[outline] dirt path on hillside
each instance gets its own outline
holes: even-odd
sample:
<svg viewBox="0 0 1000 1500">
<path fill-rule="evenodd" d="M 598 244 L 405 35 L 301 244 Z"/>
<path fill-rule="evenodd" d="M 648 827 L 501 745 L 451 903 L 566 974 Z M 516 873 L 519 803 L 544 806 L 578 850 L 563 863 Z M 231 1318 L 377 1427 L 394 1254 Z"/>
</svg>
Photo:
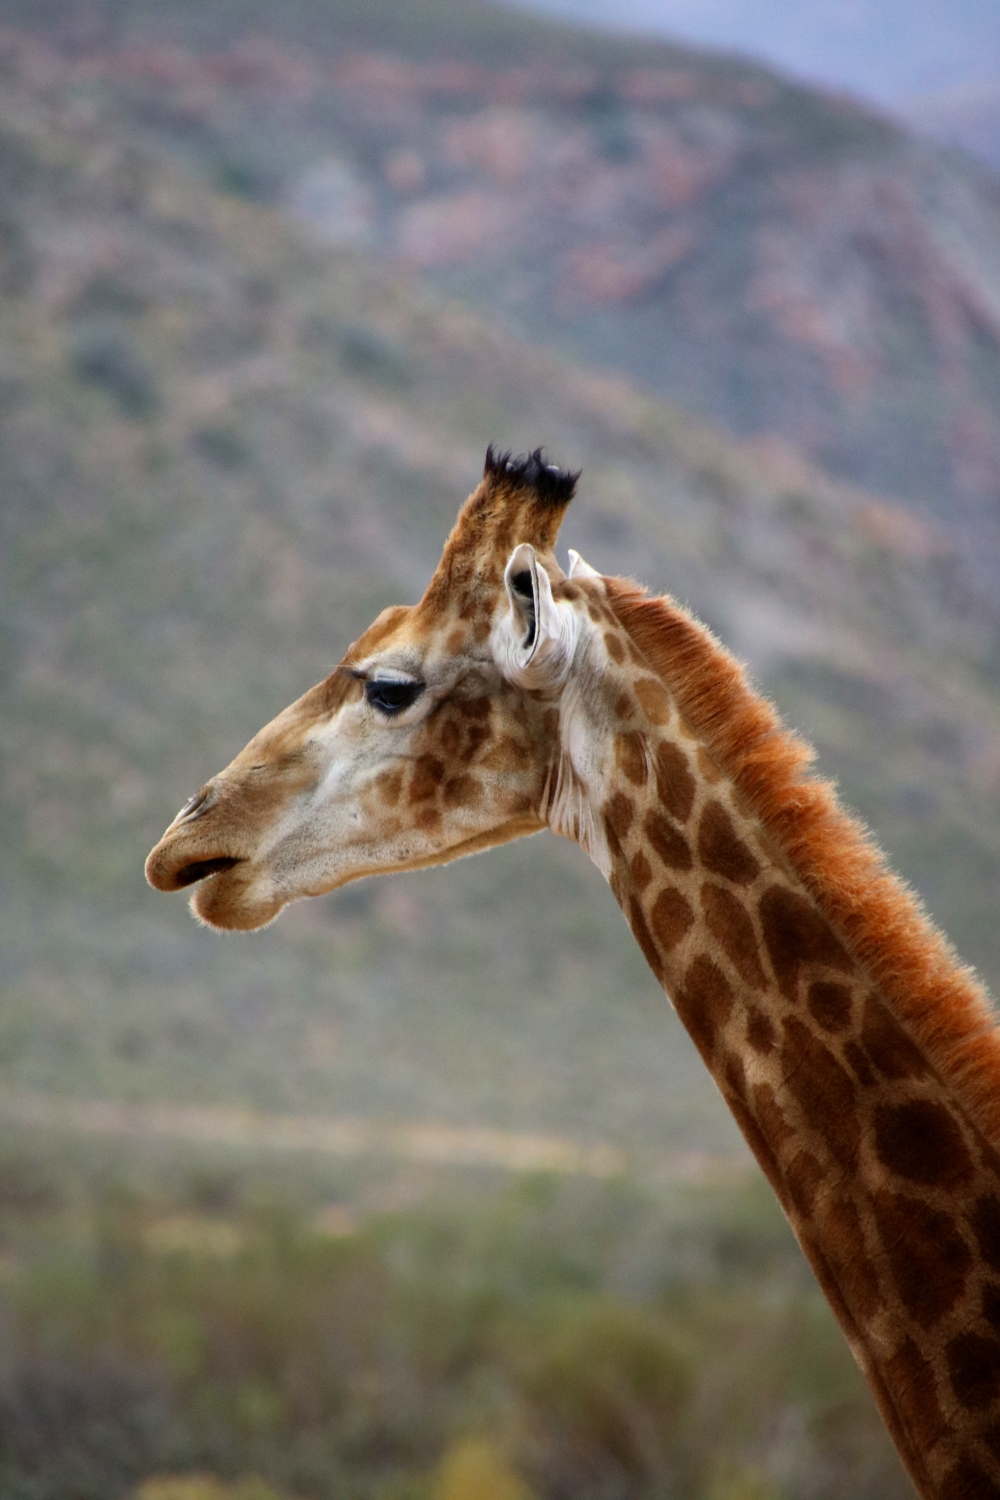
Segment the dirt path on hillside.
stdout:
<svg viewBox="0 0 1000 1500">
<path fill-rule="evenodd" d="M 630 1173 L 664 1180 L 697 1181 L 747 1172 L 750 1157 L 681 1151 L 643 1159 L 603 1142 L 589 1143 L 559 1136 L 447 1125 L 426 1121 L 392 1122 L 360 1117 L 265 1113 L 237 1107 L 184 1105 L 155 1102 L 135 1104 L 104 1100 L 66 1098 L 27 1091 L 0 1091 L 0 1125 L 139 1141 L 170 1141 L 184 1144 L 282 1152 L 310 1153 L 341 1158 L 369 1156 L 424 1165 L 492 1168 L 513 1172 L 547 1172 L 603 1179 Z"/>
</svg>

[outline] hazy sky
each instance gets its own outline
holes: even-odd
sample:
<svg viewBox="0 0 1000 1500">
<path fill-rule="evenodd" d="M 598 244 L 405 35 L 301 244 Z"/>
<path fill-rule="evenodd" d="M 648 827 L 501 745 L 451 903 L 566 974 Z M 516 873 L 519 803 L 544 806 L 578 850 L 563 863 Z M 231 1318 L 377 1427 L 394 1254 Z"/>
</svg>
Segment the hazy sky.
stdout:
<svg viewBox="0 0 1000 1500">
<path fill-rule="evenodd" d="M 887 103 L 1000 78 L 1000 0 L 507 0 L 520 6 L 604 25 L 670 35 L 681 39 L 748 53 L 803 78 L 859 94 Z"/>
</svg>

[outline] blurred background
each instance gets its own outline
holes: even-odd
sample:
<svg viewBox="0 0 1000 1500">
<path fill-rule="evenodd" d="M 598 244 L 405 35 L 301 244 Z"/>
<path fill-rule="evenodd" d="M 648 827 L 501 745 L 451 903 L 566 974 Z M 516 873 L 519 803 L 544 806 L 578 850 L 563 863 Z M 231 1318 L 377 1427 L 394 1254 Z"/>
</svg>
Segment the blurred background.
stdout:
<svg viewBox="0 0 1000 1500">
<path fill-rule="evenodd" d="M 444 870 L 359 884 L 295 908 L 263 934 L 222 939 L 143 884 L 142 860 L 179 805 L 267 720 L 325 673 L 383 605 L 418 599 L 489 441 L 584 469 L 563 537 L 602 571 L 631 574 L 688 602 L 743 657 L 987 983 L 1000 982 L 1000 40 L 993 1 L 537 0 L 0 0 L 0 1493 L 8 1500 L 887 1500 L 912 1494 L 852 1361 L 757 1170 L 598 875 L 578 850 L 546 835 Z"/>
</svg>

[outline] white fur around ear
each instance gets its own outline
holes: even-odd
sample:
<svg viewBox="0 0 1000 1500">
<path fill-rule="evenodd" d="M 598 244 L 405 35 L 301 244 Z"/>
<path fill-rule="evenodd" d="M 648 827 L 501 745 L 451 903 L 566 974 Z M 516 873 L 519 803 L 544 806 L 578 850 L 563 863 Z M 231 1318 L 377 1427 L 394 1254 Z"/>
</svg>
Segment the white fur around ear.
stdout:
<svg viewBox="0 0 1000 1500">
<path fill-rule="evenodd" d="M 579 631 L 579 622 L 575 611 L 567 601 L 555 602 L 548 574 L 539 564 L 533 546 L 523 543 L 513 551 L 505 570 L 504 581 L 509 607 L 496 618 L 491 638 L 495 660 L 506 678 L 520 686 L 532 688 L 557 687 L 565 679 L 573 659 Z"/>
<path fill-rule="evenodd" d="M 572 548 L 568 550 L 569 563 L 568 578 L 598 578 L 602 576 L 590 565 Z"/>
</svg>

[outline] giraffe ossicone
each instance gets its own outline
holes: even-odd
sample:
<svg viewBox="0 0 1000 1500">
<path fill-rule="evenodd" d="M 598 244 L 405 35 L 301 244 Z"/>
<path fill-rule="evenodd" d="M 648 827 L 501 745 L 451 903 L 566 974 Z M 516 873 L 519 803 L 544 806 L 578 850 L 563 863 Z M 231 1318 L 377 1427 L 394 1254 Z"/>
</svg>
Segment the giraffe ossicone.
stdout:
<svg viewBox="0 0 1000 1500">
<path fill-rule="evenodd" d="M 546 465 L 539 450 L 520 461 L 488 450 L 483 480 L 464 506 L 421 602 L 383 611 L 330 676 L 291 705 L 186 804 L 147 859 L 147 879 L 161 891 L 193 886 L 193 913 L 214 928 L 257 929 L 290 902 L 372 874 L 436 865 L 548 827 L 580 843 L 605 873 L 649 964 L 676 1007 L 777 1195 L 866 1376 L 898 1450 L 924 1500 L 1000 1498 L 1000 1044 L 987 998 L 826 785 L 808 774 L 810 754 L 751 689 L 731 656 L 681 608 L 624 580 L 601 576 L 573 552 L 567 575 L 554 557 L 555 538 L 578 477 Z"/>
</svg>

